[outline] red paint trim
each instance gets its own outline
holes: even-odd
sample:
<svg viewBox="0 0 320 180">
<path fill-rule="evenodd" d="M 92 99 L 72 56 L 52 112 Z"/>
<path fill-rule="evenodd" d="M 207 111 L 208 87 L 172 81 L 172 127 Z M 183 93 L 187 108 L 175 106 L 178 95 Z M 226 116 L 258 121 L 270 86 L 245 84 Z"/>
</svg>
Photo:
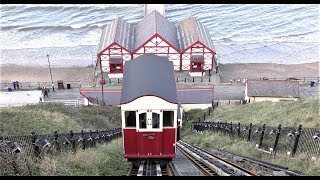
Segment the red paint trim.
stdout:
<svg viewBox="0 0 320 180">
<path fill-rule="evenodd" d="M 198 87 L 194 88 L 190 87 L 192 88 L 177 88 L 176 87 L 177 91 L 192 90 L 210 90 L 214 88 L 206 88 Z M 105 92 L 121 92 L 121 89 L 107 89 L 105 90 L 103 91 Z M 85 90 L 81 90 L 79 91 L 84 93 L 87 92 L 101 92 L 101 90 L 87 90 L 83 89 Z"/>
<path fill-rule="evenodd" d="M 198 41 L 195 42 L 185 49 L 183 50 L 181 54 L 183 54 L 188 50 L 191 48 L 192 48 L 198 43 L 202 45 L 204 49 L 205 47 L 207 49 L 214 55 L 216 55 L 216 53 L 211 49 L 205 45 L 205 44 L 198 40 Z M 191 50 L 192 52 L 192 49 Z"/>
<path fill-rule="evenodd" d="M 150 41 L 158 34 L 155 34 L 152 36 L 141 45 L 132 52 L 133 54 L 137 54 L 135 53 L 139 50 Z"/>
<path fill-rule="evenodd" d="M 176 53 L 172 53 L 174 54 L 178 54 L 179 53 L 180 54 L 181 53 L 180 50 L 179 50 L 169 42 L 163 37 L 157 33 L 158 37 L 164 41 L 165 42 L 171 47 L 178 52 Z M 169 50 L 168 51 L 169 53 Z"/>
<path fill-rule="evenodd" d="M 180 71 L 182 71 L 182 54 L 180 54 Z"/>
<path fill-rule="evenodd" d="M 176 156 L 175 154 L 163 155 L 145 155 L 129 154 L 130 155 L 126 154 L 123 156 L 128 159 L 134 159 L 149 158 L 175 158 Z"/>
<path fill-rule="evenodd" d="M 102 92 L 121 92 L 121 89 L 115 89 L 109 90 L 107 89 Z M 101 90 L 80 90 L 84 93 L 89 92 L 101 92 Z"/>
<path fill-rule="evenodd" d="M 169 50 L 167 54 L 180 54 L 181 56 L 180 50 L 179 50 L 164 38 L 160 35 L 157 33 L 155 34 L 150 38 L 143 43 L 143 44 L 133 51 L 133 54 L 141 54 L 136 52 L 139 50 L 152 40 L 152 39 L 156 37 L 161 39 L 163 41 L 168 44 L 168 47 L 170 47 L 177 51 L 177 53 L 169 53 Z M 148 45 L 147 47 L 149 47 Z M 155 47 L 157 47 L 156 45 Z"/>
<path fill-rule="evenodd" d="M 176 103 L 169 101 L 159 96 L 154 95 L 150 94 L 145 94 L 147 95 L 144 95 L 136 97 L 133 99 L 127 102 L 121 103 L 120 101 L 120 105 L 127 104 L 133 101 L 134 101 L 139 98 L 147 96 L 152 96 L 157 97 L 164 100 L 165 101 L 166 101 L 173 104 L 178 104 L 178 102 Z M 122 91 L 120 92 L 122 93 Z M 120 95 L 122 96 L 122 94 Z"/>
<path fill-rule="evenodd" d="M 110 52 L 106 54 L 103 53 L 108 50 L 110 51 L 111 46 L 116 45 L 120 47 L 122 51 L 123 48 L 126 52 L 127 51 L 126 55 L 127 54 L 131 55 L 131 52 L 127 49 L 121 45 L 116 42 L 111 43 L 108 47 L 107 47 L 101 51 L 101 52 L 96 55 L 99 56 L 99 57 L 103 55 L 109 55 L 110 56 L 111 55 Z M 121 53 L 121 55 L 124 55 L 125 53 Z"/>
<path fill-rule="evenodd" d="M 88 97 L 84 94 L 83 94 L 80 89 L 80 93 L 83 97 L 84 95 L 84 99 L 85 97 L 89 102 L 94 103 L 88 98 L 90 97 Z"/>
<path fill-rule="evenodd" d="M 216 55 L 216 52 L 215 52 L 203 43 L 199 41 L 197 42 L 199 43 L 205 47 L 207 49 L 214 55 Z"/>
</svg>

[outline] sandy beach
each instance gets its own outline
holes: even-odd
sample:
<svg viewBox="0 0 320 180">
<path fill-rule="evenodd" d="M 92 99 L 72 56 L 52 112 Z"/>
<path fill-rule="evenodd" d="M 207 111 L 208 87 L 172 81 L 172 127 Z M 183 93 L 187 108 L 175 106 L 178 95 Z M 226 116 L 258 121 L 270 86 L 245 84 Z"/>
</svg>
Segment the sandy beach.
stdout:
<svg viewBox="0 0 320 180">
<path fill-rule="evenodd" d="M 0 69 L 1 73 L 0 82 L 10 82 L 14 81 L 25 82 L 49 82 L 51 81 L 49 68 L 43 67 L 20 66 L 16 65 L 11 65 L 7 64 L 5 65 L 1 65 Z M 94 72 L 94 68 L 90 67 L 60 67 L 58 68 L 56 67 L 51 68 L 53 81 L 56 82 L 59 80 L 68 81 L 81 81 L 82 85 L 87 86 L 91 85 L 92 83 Z"/>
<path fill-rule="evenodd" d="M 314 63 L 298 64 L 292 64 L 288 65 L 284 64 L 260 63 L 236 64 L 219 64 L 219 71 L 221 78 L 221 82 L 229 82 L 233 78 L 260 78 L 264 77 L 273 78 L 305 77 L 320 77 L 319 71 L 320 65 L 318 61 Z M 11 65 L 7 64 L 5 65 L 1 65 L 1 75 L 0 82 L 11 82 L 15 80 L 22 82 L 50 82 L 50 77 L 49 68 L 41 67 L 35 67 L 23 66 Z M 52 68 L 52 73 L 53 81 L 55 82 L 59 80 L 68 81 L 80 81 L 85 86 L 90 86 L 93 79 L 94 68 L 90 67 L 82 67 L 60 68 Z"/>
<path fill-rule="evenodd" d="M 261 78 L 265 77 L 272 78 L 291 78 L 314 77 L 320 77 L 320 65 L 318 61 L 313 63 L 295 64 L 286 64 L 264 63 L 259 63 L 237 64 L 219 64 L 219 70 L 221 82 L 230 82 L 230 79 L 245 78 Z"/>
</svg>

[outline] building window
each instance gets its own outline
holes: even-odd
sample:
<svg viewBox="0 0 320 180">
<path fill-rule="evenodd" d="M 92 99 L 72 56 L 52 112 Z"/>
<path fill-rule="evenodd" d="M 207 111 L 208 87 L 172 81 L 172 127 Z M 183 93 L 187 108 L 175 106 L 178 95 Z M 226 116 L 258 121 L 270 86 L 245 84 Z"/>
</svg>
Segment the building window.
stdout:
<svg viewBox="0 0 320 180">
<path fill-rule="evenodd" d="M 146 116 L 148 114 L 144 113 L 140 113 L 142 114 L 139 114 L 139 128 L 142 129 L 146 129 L 146 119 L 147 121 Z"/>
<path fill-rule="evenodd" d="M 174 125 L 174 111 L 163 111 L 163 127 L 173 127 Z"/>
<path fill-rule="evenodd" d="M 160 119 L 160 115 L 157 113 L 152 113 L 152 128 L 159 128 Z"/>
<path fill-rule="evenodd" d="M 125 114 L 126 119 L 125 123 L 126 127 L 136 127 L 136 112 L 134 111 L 126 111 Z"/>
</svg>

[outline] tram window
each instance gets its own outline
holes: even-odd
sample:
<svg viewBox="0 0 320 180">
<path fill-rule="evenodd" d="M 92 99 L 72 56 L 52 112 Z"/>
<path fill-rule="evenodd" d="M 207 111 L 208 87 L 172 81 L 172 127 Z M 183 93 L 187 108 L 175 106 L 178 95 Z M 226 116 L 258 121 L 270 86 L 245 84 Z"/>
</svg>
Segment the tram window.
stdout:
<svg viewBox="0 0 320 180">
<path fill-rule="evenodd" d="M 163 111 L 163 126 L 166 127 L 173 127 L 174 125 L 174 111 Z"/>
<path fill-rule="evenodd" d="M 145 129 L 146 127 L 146 119 L 147 121 L 146 117 L 146 113 L 143 113 L 139 114 L 139 128 L 141 129 Z"/>
<path fill-rule="evenodd" d="M 160 121 L 160 115 L 157 113 L 152 113 L 152 128 L 159 128 L 159 123 L 160 123 L 159 119 Z"/>
<path fill-rule="evenodd" d="M 136 112 L 134 111 L 127 111 L 125 112 L 126 122 L 125 120 L 126 124 L 126 127 L 135 127 L 136 125 Z"/>
</svg>

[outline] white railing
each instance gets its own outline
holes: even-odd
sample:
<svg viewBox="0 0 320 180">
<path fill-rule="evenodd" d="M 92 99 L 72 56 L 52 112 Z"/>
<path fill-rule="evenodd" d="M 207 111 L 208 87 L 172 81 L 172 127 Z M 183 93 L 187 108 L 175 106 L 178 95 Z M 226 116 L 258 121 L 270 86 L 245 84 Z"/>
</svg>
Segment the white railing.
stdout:
<svg viewBox="0 0 320 180">
<path fill-rule="evenodd" d="M 44 101 L 43 103 L 61 103 L 67 106 L 71 106 L 78 107 L 84 106 L 84 101 L 82 100 L 52 100 L 48 101 Z"/>
</svg>

